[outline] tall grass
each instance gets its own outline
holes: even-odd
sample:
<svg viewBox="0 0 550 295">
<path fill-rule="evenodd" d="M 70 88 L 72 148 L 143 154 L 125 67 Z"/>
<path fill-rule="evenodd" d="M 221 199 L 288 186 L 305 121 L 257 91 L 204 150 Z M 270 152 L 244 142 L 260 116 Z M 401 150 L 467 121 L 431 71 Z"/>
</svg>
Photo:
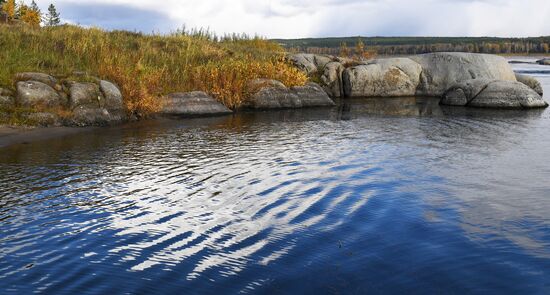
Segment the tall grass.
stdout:
<svg viewBox="0 0 550 295">
<path fill-rule="evenodd" d="M 23 26 L 0 25 L 0 87 L 13 85 L 12 77 L 16 72 L 35 71 L 48 73 L 58 76 L 66 76 L 75 71 L 83 71 L 101 78 L 113 81 L 121 87 L 128 111 L 146 115 L 160 108 L 159 97 L 170 92 L 201 90 L 212 95 L 230 108 L 238 108 L 247 97 L 246 82 L 256 78 L 268 78 L 280 80 L 288 86 L 303 85 L 307 80 L 306 76 L 285 62 L 284 51 L 279 45 L 259 38 L 240 35 L 217 36 L 207 30 L 179 30 L 169 35 L 153 34 L 149 35 L 125 31 L 106 31 L 99 29 L 65 25 L 60 27 L 34 28 Z"/>
</svg>

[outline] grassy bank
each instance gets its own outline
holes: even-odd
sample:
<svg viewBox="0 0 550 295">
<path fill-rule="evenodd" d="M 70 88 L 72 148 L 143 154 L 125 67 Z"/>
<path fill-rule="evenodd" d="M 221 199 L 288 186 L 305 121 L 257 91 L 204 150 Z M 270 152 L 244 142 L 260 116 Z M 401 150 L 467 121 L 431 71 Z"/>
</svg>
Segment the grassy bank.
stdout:
<svg viewBox="0 0 550 295">
<path fill-rule="evenodd" d="M 257 78 L 270 78 L 279 80 L 288 86 L 301 85 L 306 82 L 307 77 L 284 61 L 284 49 L 275 43 L 258 38 L 248 38 L 244 36 L 234 36 L 221 39 L 205 31 L 182 31 L 167 35 L 154 35 L 120 31 L 109 32 L 99 29 L 65 25 L 57 27 L 33 28 L 26 26 L 16 26 L 0 25 L 0 87 L 13 88 L 13 75 L 18 72 L 32 71 L 48 73 L 58 76 L 68 76 L 75 71 L 83 71 L 95 76 L 115 82 L 121 87 L 128 111 L 146 115 L 158 109 L 160 105 L 158 97 L 171 92 L 202 90 L 212 95 L 230 108 L 238 108 L 246 98 L 246 81 Z"/>
</svg>

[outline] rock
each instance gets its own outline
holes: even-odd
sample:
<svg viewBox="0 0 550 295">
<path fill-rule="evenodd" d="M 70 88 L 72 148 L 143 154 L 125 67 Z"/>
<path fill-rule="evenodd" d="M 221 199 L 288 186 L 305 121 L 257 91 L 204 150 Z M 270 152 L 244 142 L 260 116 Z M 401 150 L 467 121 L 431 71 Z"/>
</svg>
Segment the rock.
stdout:
<svg viewBox="0 0 550 295">
<path fill-rule="evenodd" d="M 69 99 L 71 108 L 83 107 L 90 108 L 99 108 L 103 102 L 104 98 L 102 96 L 98 85 L 91 83 L 73 82 L 69 84 Z"/>
<path fill-rule="evenodd" d="M 115 110 L 119 111 L 124 109 L 123 97 L 118 87 L 114 84 L 110 82 L 102 79 L 99 83 L 100 89 L 103 95 L 104 99 L 103 101 L 100 101 L 100 106 L 105 108 L 109 110 Z"/>
<path fill-rule="evenodd" d="M 4 88 L 0 88 L 0 96 L 13 96 L 13 95 L 12 91 L 9 90 Z"/>
<path fill-rule="evenodd" d="M 298 54 L 293 54 L 289 56 L 289 60 L 297 67 L 308 75 L 312 75 L 317 73 L 323 70 L 326 64 L 327 64 L 335 59 L 330 56 L 311 54 L 300 53 Z"/>
<path fill-rule="evenodd" d="M 343 96 L 344 94 L 342 82 L 342 74 L 345 68 L 341 63 L 337 62 L 329 62 L 324 68 L 321 78 L 322 86 L 325 91 L 331 97 L 339 98 Z"/>
<path fill-rule="evenodd" d="M 55 88 L 58 83 L 57 79 L 47 74 L 41 73 L 29 72 L 25 72 L 23 73 L 17 73 L 15 76 L 15 81 L 37 81 L 45 84 L 53 88 Z"/>
<path fill-rule="evenodd" d="M 422 68 L 422 73 L 420 79 L 420 83 L 416 94 L 420 96 L 441 96 L 454 84 L 472 79 L 485 79 L 509 81 L 516 81 L 515 74 L 506 59 L 500 56 L 485 54 L 461 53 L 444 53 L 434 53 L 412 56 L 410 58 L 420 64 Z"/>
<path fill-rule="evenodd" d="M 248 82 L 246 88 L 248 93 L 255 93 L 263 88 L 270 87 L 286 88 L 286 86 L 281 82 L 276 80 L 270 79 L 258 78 L 260 79 L 255 79 Z"/>
<path fill-rule="evenodd" d="M 331 106 L 336 105 L 328 96 L 324 90 L 318 85 L 314 83 L 308 83 L 307 85 L 288 88 L 284 87 L 266 87 L 261 89 L 249 97 L 245 103 L 245 107 L 256 109 L 269 109 L 292 108 L 312 107 L 321 106 Z"/>
<path fill-rule="evenodd" d="M 16 83 L 16 92 L 17 90 L 16 101 L 17 103 L 23 106 L 32 106 L 41 105 L 50 107 L 54 107 L 59 106 L 64 104 L 59 94 L 51 87 L 41 82 L 35 81 L 21 81 Z"/>
<path fill-rule="evenodd" d="M 486 108 L 505 108 L 514 109 L 547 107 L 548 105 L 539 94 L 524 84 L 516 81 L 509 81 L 482 79 L 474 79 L 459 83 L 450 88 L 441 100 L 441 104 L 447 105 L 479 107 Z"/>
<path fill-rule="evenodd" d="M 420 65 L 414 61 L 408 58 L 389 58 L 387 59 L 379 59 L 370 61 L 363 65 L 354 66 L 346 69 L 343 73 L 343 82 L 344 94 L 348 97 L 386 97 L 415 96 L 419 82 L 422 69 Z"/>
<path fill-rule="evenodd" d="M 104 108 L 90 108 L 81 106 L 74 109 L 72 117 L 64 122 L 64 125 L 71 126 L 76 126 L 80 127 L 89 126 L 106 126 L 111 125 L 122 122 L 126 119 L 122 113 L 110 112 Z"/>
<path fill-rule="evenodd" d="M 543 96 L 543 89 L 541 83 L 535 78 L 531 76 L 519 74 L 516 74 L 516 77 L 517 81 L 522 83 L 526 85 L 532 89 L 536 92 L 541 96 Z"/>
<path fill-rule="evenodd" d="M 55 114 L 47 112 L 39 112 L 37 113 L 31 113 L 26 116 L 28 120 L 32 122 L 34 124 L 32 125 L 37 125 L 46 127 L 51 126 L 60 126 L 59 117 Z"/>
<path fill-rule="evenodd" d="M 550 58 L 543 58 L 545 59 L 538 60 L 537 63 L 541 65 L 550 65 Z"/>
<path fill-rule="evenodd" d="M 12 106 L 13 104 L 13 98 L 10 96 L 1 96 L 0 94 L 0 107 L 5 106 Z"/>
<path fill-rule="evenodd" d="M 233 112 L 215 99 L 203 92 L 197 91 L 192 92 L 182 93 L 176 93 L 170 94 L 164 97 L 162 107 L 160 113 L 164 115 L 177 116 L 207 116 L 229 114 Z"/>
</svg>

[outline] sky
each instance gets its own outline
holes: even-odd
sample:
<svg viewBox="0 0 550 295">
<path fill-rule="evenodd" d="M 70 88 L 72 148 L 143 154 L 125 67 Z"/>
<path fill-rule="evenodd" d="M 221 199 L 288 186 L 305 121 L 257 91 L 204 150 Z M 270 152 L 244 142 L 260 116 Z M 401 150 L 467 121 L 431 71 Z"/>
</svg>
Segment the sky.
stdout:
<svg viewBox="0 0 550 295">
<path fill-rule="evenodd" d="M 135 31 L 168 33 L 184 26 L 188 28 L 207 28 L 220 34 L 237 32 L 272 38 L 332 37 L 345 36 L 481 36 L 522 37 L 550 35 L 550 0 L 36 0 L 44 12 L 51 1 L 56 5 L 64 21 L 87 26 L 96 26 L 108 29 L 123 29 Z"/>
</svg>

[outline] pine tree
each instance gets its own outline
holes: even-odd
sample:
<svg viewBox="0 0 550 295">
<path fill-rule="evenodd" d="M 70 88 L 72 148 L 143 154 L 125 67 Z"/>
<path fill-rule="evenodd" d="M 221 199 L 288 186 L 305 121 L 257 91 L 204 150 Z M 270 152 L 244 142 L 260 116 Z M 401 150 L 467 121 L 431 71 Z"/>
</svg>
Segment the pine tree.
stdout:
<svg viewBox="0 0 550 295">
<path fill-rule="evenodd" d="M 44 21 L 46 26 L 56 26 L 60 24 L 61 22 L 60 18 L 60 14 L 57 11 L 56 7 L 52 4 L 50 4 L 50 5 L 48 8 L 48 12 L 45 17 L 45 19 Z"/>
<path fill-rule="evenodd" d="M 348 47 L 346 42 L 342 42 L 340 45 L 339 54 L 344 57 L 349 57 L 350 53 L 350 51 Z"/>
<path fill-rule="evenodd" d="M 358 38 L 358 40 L 356 44 L 355 51 L 356 54 L 359 59 L 363 58 L 365 55 L 365 46 L 361 38 Z"/>
</svg>

